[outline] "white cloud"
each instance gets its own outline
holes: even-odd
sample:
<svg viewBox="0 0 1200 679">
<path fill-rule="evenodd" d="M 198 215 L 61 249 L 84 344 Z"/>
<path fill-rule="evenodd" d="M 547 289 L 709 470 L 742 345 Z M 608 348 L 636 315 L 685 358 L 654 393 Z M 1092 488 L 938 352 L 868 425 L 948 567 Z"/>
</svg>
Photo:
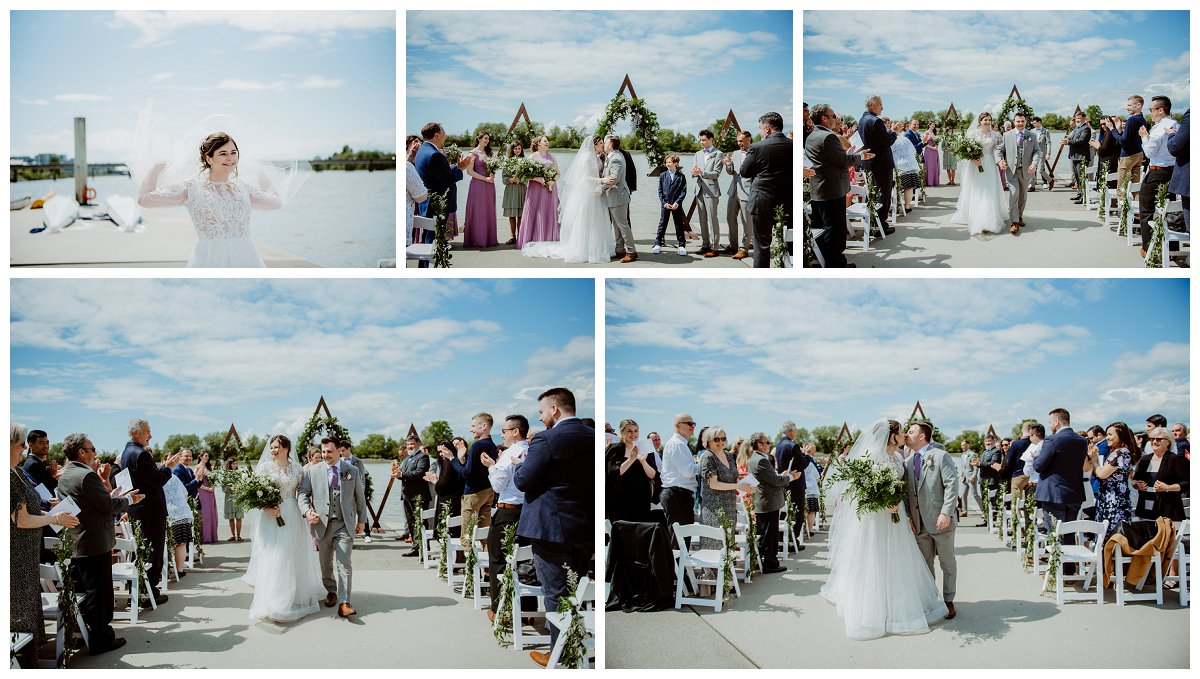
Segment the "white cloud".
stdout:
<svg viewBox="0 0 1200 679">
<path fill-rule="evenodd" d="M 35 99 L 31 99 L 18 95 L 14 97 L 20 104 L 28 105 L 45 106 L 49 104 L 48 100 L 40 98 Z"/>
<path fill-rule="evenodd" d="M 341 87 L 344 81 L 340 79 L 325 78 L 317 75 L 312 75 L 305 78 L 296 84 L 294 88 L 303 90 L 312 89 L 335 89 Z"/>
<path fill-rule="evenodd" d="M 112 96 L 84 93 L 64 93 L 53 96 L 53 100 L 61 102 L 95 102 L 112 100 Z"/>
<path fill-rule="evenodd" d="M 345 32 L 369 32 L 395 30 L 395 11 L 117 11 L 110 25 L 116 28 L 130 27 L 140 34 L 134 45 L 139 46 L 169 41 L 176 32 L 193 27 L 229 27 L 252 33 L 265 33 L 268 37 L 277 35 L 324 36 Z M 273 38 L 277 42 L 273 47 L 289 46 L 293 43 Z M 252 48 L 265 49 L 261 40 L 251 43 Z"/>
<path fill-rule="evenodd" d="M 280 91 L 286 88 L 282 81 L 276 81 L 268 83 L 238 79 L 226 79 L 219 82 L 214 88 L 219 90 L 242 91 Z"/>
<path fill-rule="evenodd" d="M 162 72 L 154 74 L 150 77 L 151 82 L 155 82 L 156 83 L 165 81 L 175 77 L 175 73 L 167 72 Z"/>
</svg>

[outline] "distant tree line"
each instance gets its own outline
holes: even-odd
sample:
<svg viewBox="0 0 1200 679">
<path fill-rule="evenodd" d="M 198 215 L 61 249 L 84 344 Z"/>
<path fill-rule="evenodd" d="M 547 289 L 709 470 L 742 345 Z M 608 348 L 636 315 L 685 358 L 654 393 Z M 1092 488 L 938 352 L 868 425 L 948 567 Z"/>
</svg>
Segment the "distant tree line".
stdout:
<svg viewBox="0 0 1200 679">
<path fill-rule="evenodd" d="M 327 169 L 336 169 L 349 171 L 356 170 L 362 170 L 395 169 L 396 155 L 394 151 L 362 150 L 355 151 L 348 145 L 344 145 L 342 150 L 325 158 L 315 157 L 310 163 L 315 172 Z M 361 163 L 349 162 L 346 161 L 365 161 Z"/>
<path fill-rule="evenodd" d="M 509 135 L 508 125 L 502 122 L 487 122 L 478 124 L 473 130 L 465 130 L 460 134 L 447 134 L 446 145 L 455 144 L 465 150 L 476 146 L 475 138 L 484 131 L 490 135 L 493 151 L 502 152 L 509 139 L 519 139 L 528 154 L 532 139 L 545 135 L 551 148 L 562 149 L 578 149 L 583 139 L 593 132 L 582 126 L 552 126 L 547 129 L 542 123 L 535 121 L 531 125 L 523 121 Z M 661 148 L 678 153 L 693 153 L 700 150 L 698 139 L 699 130 L 684 132 L 671 129 L 659 128 L 657 139 Z M 620 136 L 622 148 L 629 150 L 643 150 L 645 144 L 635 130 L 629 134 Z M 736 131 L 731 130 L 725 139 L 718 139 L 717 147 L 724 152 L 736 149 Z M 725 119 L 718 119 L 708 127 L 718 138 Z M 754 140 L 759 140 L 762 135 L 755 135 Z"/>
</svg>

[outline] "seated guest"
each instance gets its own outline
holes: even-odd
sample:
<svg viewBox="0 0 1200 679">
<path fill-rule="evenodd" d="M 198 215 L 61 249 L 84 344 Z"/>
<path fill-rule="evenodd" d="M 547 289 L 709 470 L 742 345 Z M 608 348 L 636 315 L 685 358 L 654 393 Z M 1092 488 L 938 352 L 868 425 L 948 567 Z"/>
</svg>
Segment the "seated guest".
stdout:
<svg viewBox="0 0 1200 679">
<path fill-rule="evenodd" d="M 611 521 L 649 521 L 653 481 L 658 475 L 653 451 L 640 449 L 638 439 L 640 432 L 638 424 L 627 418 L 619 423 L 620 439 L 607 447 L 605 453 L 606 495 L 606 517 Z"/>
<path fill-rule="evenodd" d="M 1110 522 L 1103 543 L 1116 531 L 1120 522 L 1131 520 L 1133 515 L 1130 497 L 1130 476 L 1140 461 L 1141 453 L 1136 444 L 1132 432 L 1124 422 L 1115 422 L 1106 429 L 1107 451 L 1103 457 L 1099 446 L 1089 446 L 1089 453 L 1099 484 L 1099 491 L 1095 494 L 1096 508 L 1095 520 Z"/>
<path fill-rule="evenodd" d="M 1152 520 L 1161 516 L 1166 517 L 1177 523 L 1185 519 L 1182 496 L 1189 492 L 1190 466 L 1185 456 L 1168 454 L 1171 438 L 1166 427 L 1156 427 L 1147 433 L 1153 454 L 1142 457 L 1133 476 L 1135 489 L 1139 491 L 1137 507 L 1134 514 L 1139 518 Z"/>
</svg>

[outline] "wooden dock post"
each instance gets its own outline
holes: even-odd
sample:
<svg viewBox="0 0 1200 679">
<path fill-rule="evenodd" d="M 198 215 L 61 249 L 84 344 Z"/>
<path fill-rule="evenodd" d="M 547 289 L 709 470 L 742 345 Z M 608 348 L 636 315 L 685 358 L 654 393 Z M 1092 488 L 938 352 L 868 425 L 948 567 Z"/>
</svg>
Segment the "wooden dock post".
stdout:
<svg viewBox="0 0 1200 679">
<path fill-rule="evenodd" d="M 88 205 L 87 198 L 87 176 L 88 170 L 86 154 L 86 118 L 77 116 L 74 120 L 75 146 L 74 171 L 75 185 L 75 199 L 81 206 Z"/>
</svg>

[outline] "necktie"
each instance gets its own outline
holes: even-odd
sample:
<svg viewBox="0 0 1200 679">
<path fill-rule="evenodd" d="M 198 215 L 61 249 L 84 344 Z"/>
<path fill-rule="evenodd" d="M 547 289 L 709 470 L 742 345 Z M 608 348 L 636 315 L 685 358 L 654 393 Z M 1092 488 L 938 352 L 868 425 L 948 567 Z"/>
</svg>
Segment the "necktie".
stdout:
<svg viewBox="0 0 1200 679">
<path fill-rule="evenodd" d="M 339 477 L 337 471 L 337 466 L 332 466 L 334 467 L 330 467 L 331 477 L 331 488 L 335 490 L 339 488 Z"/>
<path fill-rule="evenodd" d="M 919 479 L 921 468 L 921 455 L 919 451 L 914 453 L 914 478 Z"/>
</svg>

